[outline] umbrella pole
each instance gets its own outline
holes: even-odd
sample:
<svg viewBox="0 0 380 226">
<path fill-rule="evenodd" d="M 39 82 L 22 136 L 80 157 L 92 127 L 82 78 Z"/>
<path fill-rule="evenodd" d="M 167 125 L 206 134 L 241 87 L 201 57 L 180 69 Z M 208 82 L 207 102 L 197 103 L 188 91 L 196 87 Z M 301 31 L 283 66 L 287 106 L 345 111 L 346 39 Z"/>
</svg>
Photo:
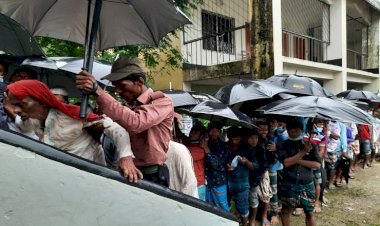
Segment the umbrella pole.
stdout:
<svg viewBox="0 0 380 226">
<path fill-rule="evenodd" d="M 88 38 L 88 40 L 86 36 L 85 55 L 83 65 L 83 69 L 87 70 L 90 73 L 92 73 L 93 62 L 94 60 L 95 46 L 97 35 L 98 26 L 99 26 L 100 15 L 102 4 L 102 0 L 96 0 L 90 34 Z M 87 93 L 82 92 L 81 104 L 80 109 L 80 118 L 86 118 L 87 114 L 87 110 L 88 100 L 89 94 Z M 91 8 L 91 1 L 89 1 L 88 12 L 87 17 L 87 30 L 89 26 L 89 19 Z"/>
</svg>

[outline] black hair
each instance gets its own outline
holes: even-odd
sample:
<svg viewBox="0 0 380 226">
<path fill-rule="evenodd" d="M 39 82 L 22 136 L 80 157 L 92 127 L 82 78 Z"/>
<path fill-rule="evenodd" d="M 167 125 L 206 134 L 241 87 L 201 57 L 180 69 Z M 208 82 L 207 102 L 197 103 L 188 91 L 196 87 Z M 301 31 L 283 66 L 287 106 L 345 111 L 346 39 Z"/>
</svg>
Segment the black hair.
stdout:
<svg viewBox="0 0 380 226">
<path fill-rule="evenodd" d="M 24 66 L 17 68 L 12 74 L 10 78 L 10 80 L 11 80 L 13 76 L 17 74 L 17 73 L 24 72 L 28 73 L 30 75 L 31 79 L 37 79 L 37 73 L 34 69 Z"/>
<path fill-rule="evenodd" d="M 227 133 L 227 137 L 231 138 L 240 137 L 242 136 L 242 129 L 236 126 L 230 126 L 232 127 L 228 128 Z"/>
<path fill-rule="evenodd" d="M 5 74 L 9 73 L 8 72 L 9 64 L 4 61 L 0 60 L 0 65 L 2 65 L 4 69 Z"/>
<path fill-rule="evenodd" d="M 289 130 L 297 128 L 301 128 L 299 129 L 304 130 L 304 126 L 302 122 L 301 121 L 296 119 L 291 119 L 293 120 L 289 120 L 286 124 L 286 125 L 287 130 Z"/>
<path fill-rule="evenodd" d="M 221 130 L 223 126 L 221 122 L 217 121 L 211 121 L 208 125 L 208 130 L 210 130 L 214 128 L 219 129 L 217 130 Z"/>
<path fill-rule="evenodd" d="M 206 131 L 207 131 L 205 126 L 198 124 L 194 125 L 191 129 L 191 131 L 197 131 L 201 132 L 201 135 L 205 135 Z"/>
<path fill-rule="evenodd" d="M 254 135 L 259 136 L 259 134 L 257 130 L 255 129 L 250 129 L 246 128 L 244 129 L 243 130 L 243 135 L 247 137 L 253 136 Z"/>
<path fill-rule="evenodd" d="M 140 73 L 133 73 L 129 75 L 122 79 L 123 80 L 129 80 L 133 82 L 139 81 L 140 78 L 143 78 L 145 84 L 146 80 L 146 74 L 142 72 Z"/>
<path fill-rule="evenodd" d="M 265 125 L 269 126 L 268 121 L 267 121 L 264 119 L 260 119 L 256 121 L 256 125 L 258 126 L 261 125 Z"/>
</svg>

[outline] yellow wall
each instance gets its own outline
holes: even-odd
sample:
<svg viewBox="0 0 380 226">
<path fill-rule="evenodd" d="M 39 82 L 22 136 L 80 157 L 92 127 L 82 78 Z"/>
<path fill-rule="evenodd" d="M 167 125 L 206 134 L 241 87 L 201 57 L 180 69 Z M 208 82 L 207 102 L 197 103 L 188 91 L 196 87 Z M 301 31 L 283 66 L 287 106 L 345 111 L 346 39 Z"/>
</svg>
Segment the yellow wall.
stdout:
<svg viewBox="0 0 380 226">
<path fill-rule="evenodd" d="M 173 89 L 177 89 L 182 90 L 183 88 L 183 77 L 182 68 L 178 68 L 173 70 L 171 69 L 166 69 L 162 71 L 160 71 L 163 66 L 162 62 L 161 65 L 159 65 L 155 68 L 151 70 L 153 73 L 155 82 L 154 87 L 153 85 L 154 90 L 158 90 L 169 89 L 170 87 L 170 81 L 171 83 L 171 88 Z M 173 47 L 180 49 L 180 38 L 172 37 L 173 45 Z M 164 55 L 161 59 L 165 60 Z"/>
</svg>

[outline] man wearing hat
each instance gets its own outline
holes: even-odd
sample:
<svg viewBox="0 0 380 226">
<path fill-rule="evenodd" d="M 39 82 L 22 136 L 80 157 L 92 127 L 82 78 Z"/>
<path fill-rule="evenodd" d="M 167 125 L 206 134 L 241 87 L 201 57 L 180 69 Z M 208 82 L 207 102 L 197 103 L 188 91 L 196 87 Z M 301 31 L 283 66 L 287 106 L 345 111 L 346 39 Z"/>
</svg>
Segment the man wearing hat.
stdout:
<svg viewBox="0 0 380 226">
<path fill-rule="evenodd" d="M 166 186 L 169 182 L 168 168 L 164 164 L 167 158 L 166 154 L 172 135 L 174 110 L 172 100 L 166 95 L 161 92 L 155 92 L 145 85 L 146 79 L 146 71 L 139 59 L 125 56 L 120 58 L 113 64 L 111 73 L 103 78 L 111 81 L 119 95 L 126 101 L 128 106 L 123 106 L 109 94 L 96 85 L 96 79 L 86 71 L 82 71 L 76 78 L 76 82 L 77 88 L 94 94 L 97 98 L 97 104 L 102 112 L 125 128 L 130 133 L 131 139 L 131 145 L 135 158 L 127 157 L 120 160 L 119 167 L 122 171 L 128 170 L 129 162 L 133 161 L 143 174 L 144 179 Z"/>
</svg>

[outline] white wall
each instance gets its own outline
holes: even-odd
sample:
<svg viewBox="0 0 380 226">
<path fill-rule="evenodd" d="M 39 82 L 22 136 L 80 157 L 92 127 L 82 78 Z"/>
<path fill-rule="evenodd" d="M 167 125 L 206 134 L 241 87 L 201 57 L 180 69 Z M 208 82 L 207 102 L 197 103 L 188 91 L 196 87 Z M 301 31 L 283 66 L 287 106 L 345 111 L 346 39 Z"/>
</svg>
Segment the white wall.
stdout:
<svg viewBox="0 0 380 226">
<path fill-rule="evenodd" d="M 346 37 L 345 27 L 344 29 L 343 24 L 345 24 L 346 18 L 346 11 L 343 7 L 345 0 L 334 0 L 332 4 L 330 6 L 330 45 L 328 45 L 327 50 L 327 60 L 341 59 L 346 53 L 344 49 L 345 44 L 344 40 L 346 40 L 345 35 Z"/>
</svg>

